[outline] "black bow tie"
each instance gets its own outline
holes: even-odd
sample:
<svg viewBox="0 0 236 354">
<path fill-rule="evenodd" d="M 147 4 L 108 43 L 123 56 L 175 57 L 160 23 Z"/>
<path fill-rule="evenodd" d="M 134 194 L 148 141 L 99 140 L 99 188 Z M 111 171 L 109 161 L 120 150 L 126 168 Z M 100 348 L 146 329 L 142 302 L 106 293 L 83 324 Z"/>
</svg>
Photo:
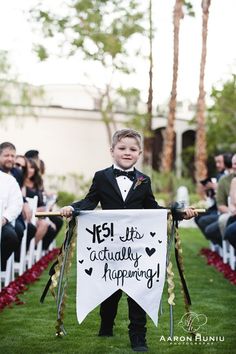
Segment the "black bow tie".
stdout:
<svg viewBox="0 0 236 354">
<path fill-rule="evenodd" d="M 136 174 L 135 176 L 135 171 L 123 171 L 119 169 L 115 169 L 117 168 L 113 169 L 115 176 L 115 177 L 124 176 L 128 177 L 131 181 L 134 181 Z"/>
</svg>

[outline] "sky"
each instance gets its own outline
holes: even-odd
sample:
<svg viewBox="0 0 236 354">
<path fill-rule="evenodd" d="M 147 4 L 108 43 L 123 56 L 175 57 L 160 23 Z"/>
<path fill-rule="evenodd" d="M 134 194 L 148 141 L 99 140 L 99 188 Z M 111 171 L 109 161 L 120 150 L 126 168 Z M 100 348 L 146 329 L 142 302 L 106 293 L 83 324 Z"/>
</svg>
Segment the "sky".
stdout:
<svg viewBox="0 0 236 354">
<path fill-rule="evenodd" d="M 103 87 L 105 75 L 95 65 L 91 68 L 76 58 L 65 59 L 51 58 L 41 64 L 32 52 L 32 45 L 34 37 L 31 26 L 27 21 L 23 10 L 27 11 L 31 6 L 36 4 L 37 0 L 9 0 L 5 1 L 1 0 L 0 5 L 0 50 L 8 50 L 10 57 L 10 61 L 20 80 L 36 85 L 55 84 L 94 84 L 99 87 Z M 211 0 L 209 23 L 206 72 L 205 77 L 205 88 L 208 96 L 213 85 L 219 85 L 228 78 L 232 73 L 236 73 L 236 47 L 235 43 L 236 23 L 235 19 L 236 9 L 236 0 Z M 153 0 L 153 20 L 156 31 L 153 45 L 154 57 L 154 103 L 159 104 L 167 102 L 170 94 L 172 81 L 173 39 L 173 32 L 172 17 L 174 0 Z M 201 11 L 201 0 L 191 0 L 196 14 L 194 18 L 186 16 L 181 23 L 178 83 L 178 99 L 196 101 L 198 93 L 201 47 L 201 28 L 202 24 Z M 135 64 L 137 71 L 136 76 L 131 76 L 126 80 L 125 85 L 135 86 L 142 91 L 142 98 L 146 100 L 148 84 L 147 65 L 138 58 Z M 117 77 L 116 85 L 122 80 Z M 54 7 L 56 0 L 51 1 Z M 84 75 L 89 72 L 91 77 Z"/>
</svg>

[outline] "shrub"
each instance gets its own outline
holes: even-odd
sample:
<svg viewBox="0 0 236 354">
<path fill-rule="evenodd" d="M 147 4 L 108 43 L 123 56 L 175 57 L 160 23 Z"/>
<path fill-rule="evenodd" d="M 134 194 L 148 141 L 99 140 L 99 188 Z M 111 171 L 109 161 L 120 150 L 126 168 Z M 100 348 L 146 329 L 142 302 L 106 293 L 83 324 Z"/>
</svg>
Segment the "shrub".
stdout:
<svg viewBox="0 0 236 354">
<path fill-rule="evenodd" d="M 57 198 L 57 204 L 59 207 L 63 207 L 64 206 L 69 205 L 76 200 L 78 200 L 77 196 L 75 194 L 64 191 L 58 191 Z"/>
</svg>

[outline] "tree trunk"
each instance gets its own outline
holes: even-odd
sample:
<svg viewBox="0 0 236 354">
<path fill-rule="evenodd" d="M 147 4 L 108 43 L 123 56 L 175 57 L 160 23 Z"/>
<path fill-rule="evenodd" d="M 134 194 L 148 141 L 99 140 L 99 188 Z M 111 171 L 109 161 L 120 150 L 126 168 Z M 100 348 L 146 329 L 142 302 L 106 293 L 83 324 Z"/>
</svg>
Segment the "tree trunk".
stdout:
<svg viewBox="0 0 236 354">
<path fill-rule="evenodd" d="M 110 86 L 108 85 L 107 84 L 105 92 L 100 92 L 99 107 L 100 112 L 101 112 L 102 121 L 104 122 L 106 129 L 109 146 L 111 146 L 113 132 L 117 130 L 116 124 L 113 113 L 113 104 L 110 98 Z"/>
<path fill-rule="evenodd" d="M 180 21 L 184 16 L 182 7 L 183 7 L 183 0 L 176 0 L 173 17 L 174 29 L 174 45 L 173 68 L 173 74 L 171 95 L 169 103 L 169 111 L 167 120 L 167 124 L 164 141 L 163 152 L 161 164 L 161 170 L 166 173 L 170 172 L 173 164 L 174 136 L 174 129 L 176 106 L 177 88 L 178 70 L 179 48 L 179 39 Z"/>
<path fill-rule="evenodd" d="M 207 35 L 208 27 L 209 9 L 211 0 L 203 0 L 202 3 L 202 47 L 201 60 L 200 71 L 199 90 L 199 94 L 197 102 L 197 118 L 196 116 L 197 123 L 196 138 L 195 161 L 195 176 L 196 182 L 206 178 L 208 173 L 206 164 L 207 160 L 206 142 L 205 119 L 205 96 L 204 83 L 205 69 L 207 50 Z"/>
<path fill-rule="evenodd" d="M 146 128 L 144 134 L 144 143 L 143 160 L 143 164 L 149 167 L 152 167 L 153 149 L 152 123 L 152 118 L 153 114 L 152 110 L 153 104 L 153 53 L 152 46 L 153 34 L 152 11 L 152 0 L 149 0 L 149 46 L 150 50 L 149 55 L 149 87 L 148 94 L 147 109 Z"/>
</svg>

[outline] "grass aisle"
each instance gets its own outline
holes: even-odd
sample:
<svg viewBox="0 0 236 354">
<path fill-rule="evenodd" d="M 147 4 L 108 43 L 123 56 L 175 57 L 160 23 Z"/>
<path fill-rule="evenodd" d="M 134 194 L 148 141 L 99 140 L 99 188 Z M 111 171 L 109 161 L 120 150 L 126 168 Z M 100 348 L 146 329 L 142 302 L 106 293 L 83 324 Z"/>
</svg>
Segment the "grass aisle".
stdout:
<svg viewBox="0 0 236 354">
<path fill-rule="evenodd" d="M 20 296 L 25 305 L 6 308 L 0 314 L 0 353 L 9 354 L 70 354 L 74 353 L 85 354 L 89 353 L 98 354 L 129 354 L 134 353 L 130 350 L 127 332 L 128 325 L 126 296 L 124 294 L 119 305 L 119 313 L 116 321 L 115 334 L 114 338 L 97 338 L 99 323 L 98 308 L 93 311 L 85 320 L 82 325 L 78 325 L 76 318 L 75 303 L 75 263 L 71 271 L 65 320 L 65 325 L 68 335 L 62 338 L 55 338 L 56 305 L 50 294 L 46 297 L 44 305 L 39 304 L 39 299 L 48 277 L 46 270 L 40 280 L 33 284 L 25 294 Z M 169 333 L 169 313 L 167 303 L 167 293 L 165 288 L 163 299 L 163 312 L 157 329 L 149 319 L 147 337 L 150 354 L 187 353 L 217 353 L 232 354 L 236 352 L 235 320 L 236 316 L 235 295 L 236 287 L 232 285 L 218 272 L 212 267 L 207 265 L 204 257 L 198 255 L 200 249 L 208 245 L 197 229 L 180 229 L 182 242 L 186 277 L 192 300 L 192 306 L 191 310 L 197 313 L 206 315 L 208 320 L 206 325 L 202 326 L 199 331 L 204 338 L 208 336 L 215 337 L 224 337 L 224 341 L 220 342 L 191 344 L 187 339 L 188 335 L 178 324 L 184 313 L 184 307 L 177 274 L 175 268 L 175 285 L 176 305 L 174 309 L 175 336 L 179 336 L 179 340 L 171 343 L 167 341 Z"/>
</svg>

